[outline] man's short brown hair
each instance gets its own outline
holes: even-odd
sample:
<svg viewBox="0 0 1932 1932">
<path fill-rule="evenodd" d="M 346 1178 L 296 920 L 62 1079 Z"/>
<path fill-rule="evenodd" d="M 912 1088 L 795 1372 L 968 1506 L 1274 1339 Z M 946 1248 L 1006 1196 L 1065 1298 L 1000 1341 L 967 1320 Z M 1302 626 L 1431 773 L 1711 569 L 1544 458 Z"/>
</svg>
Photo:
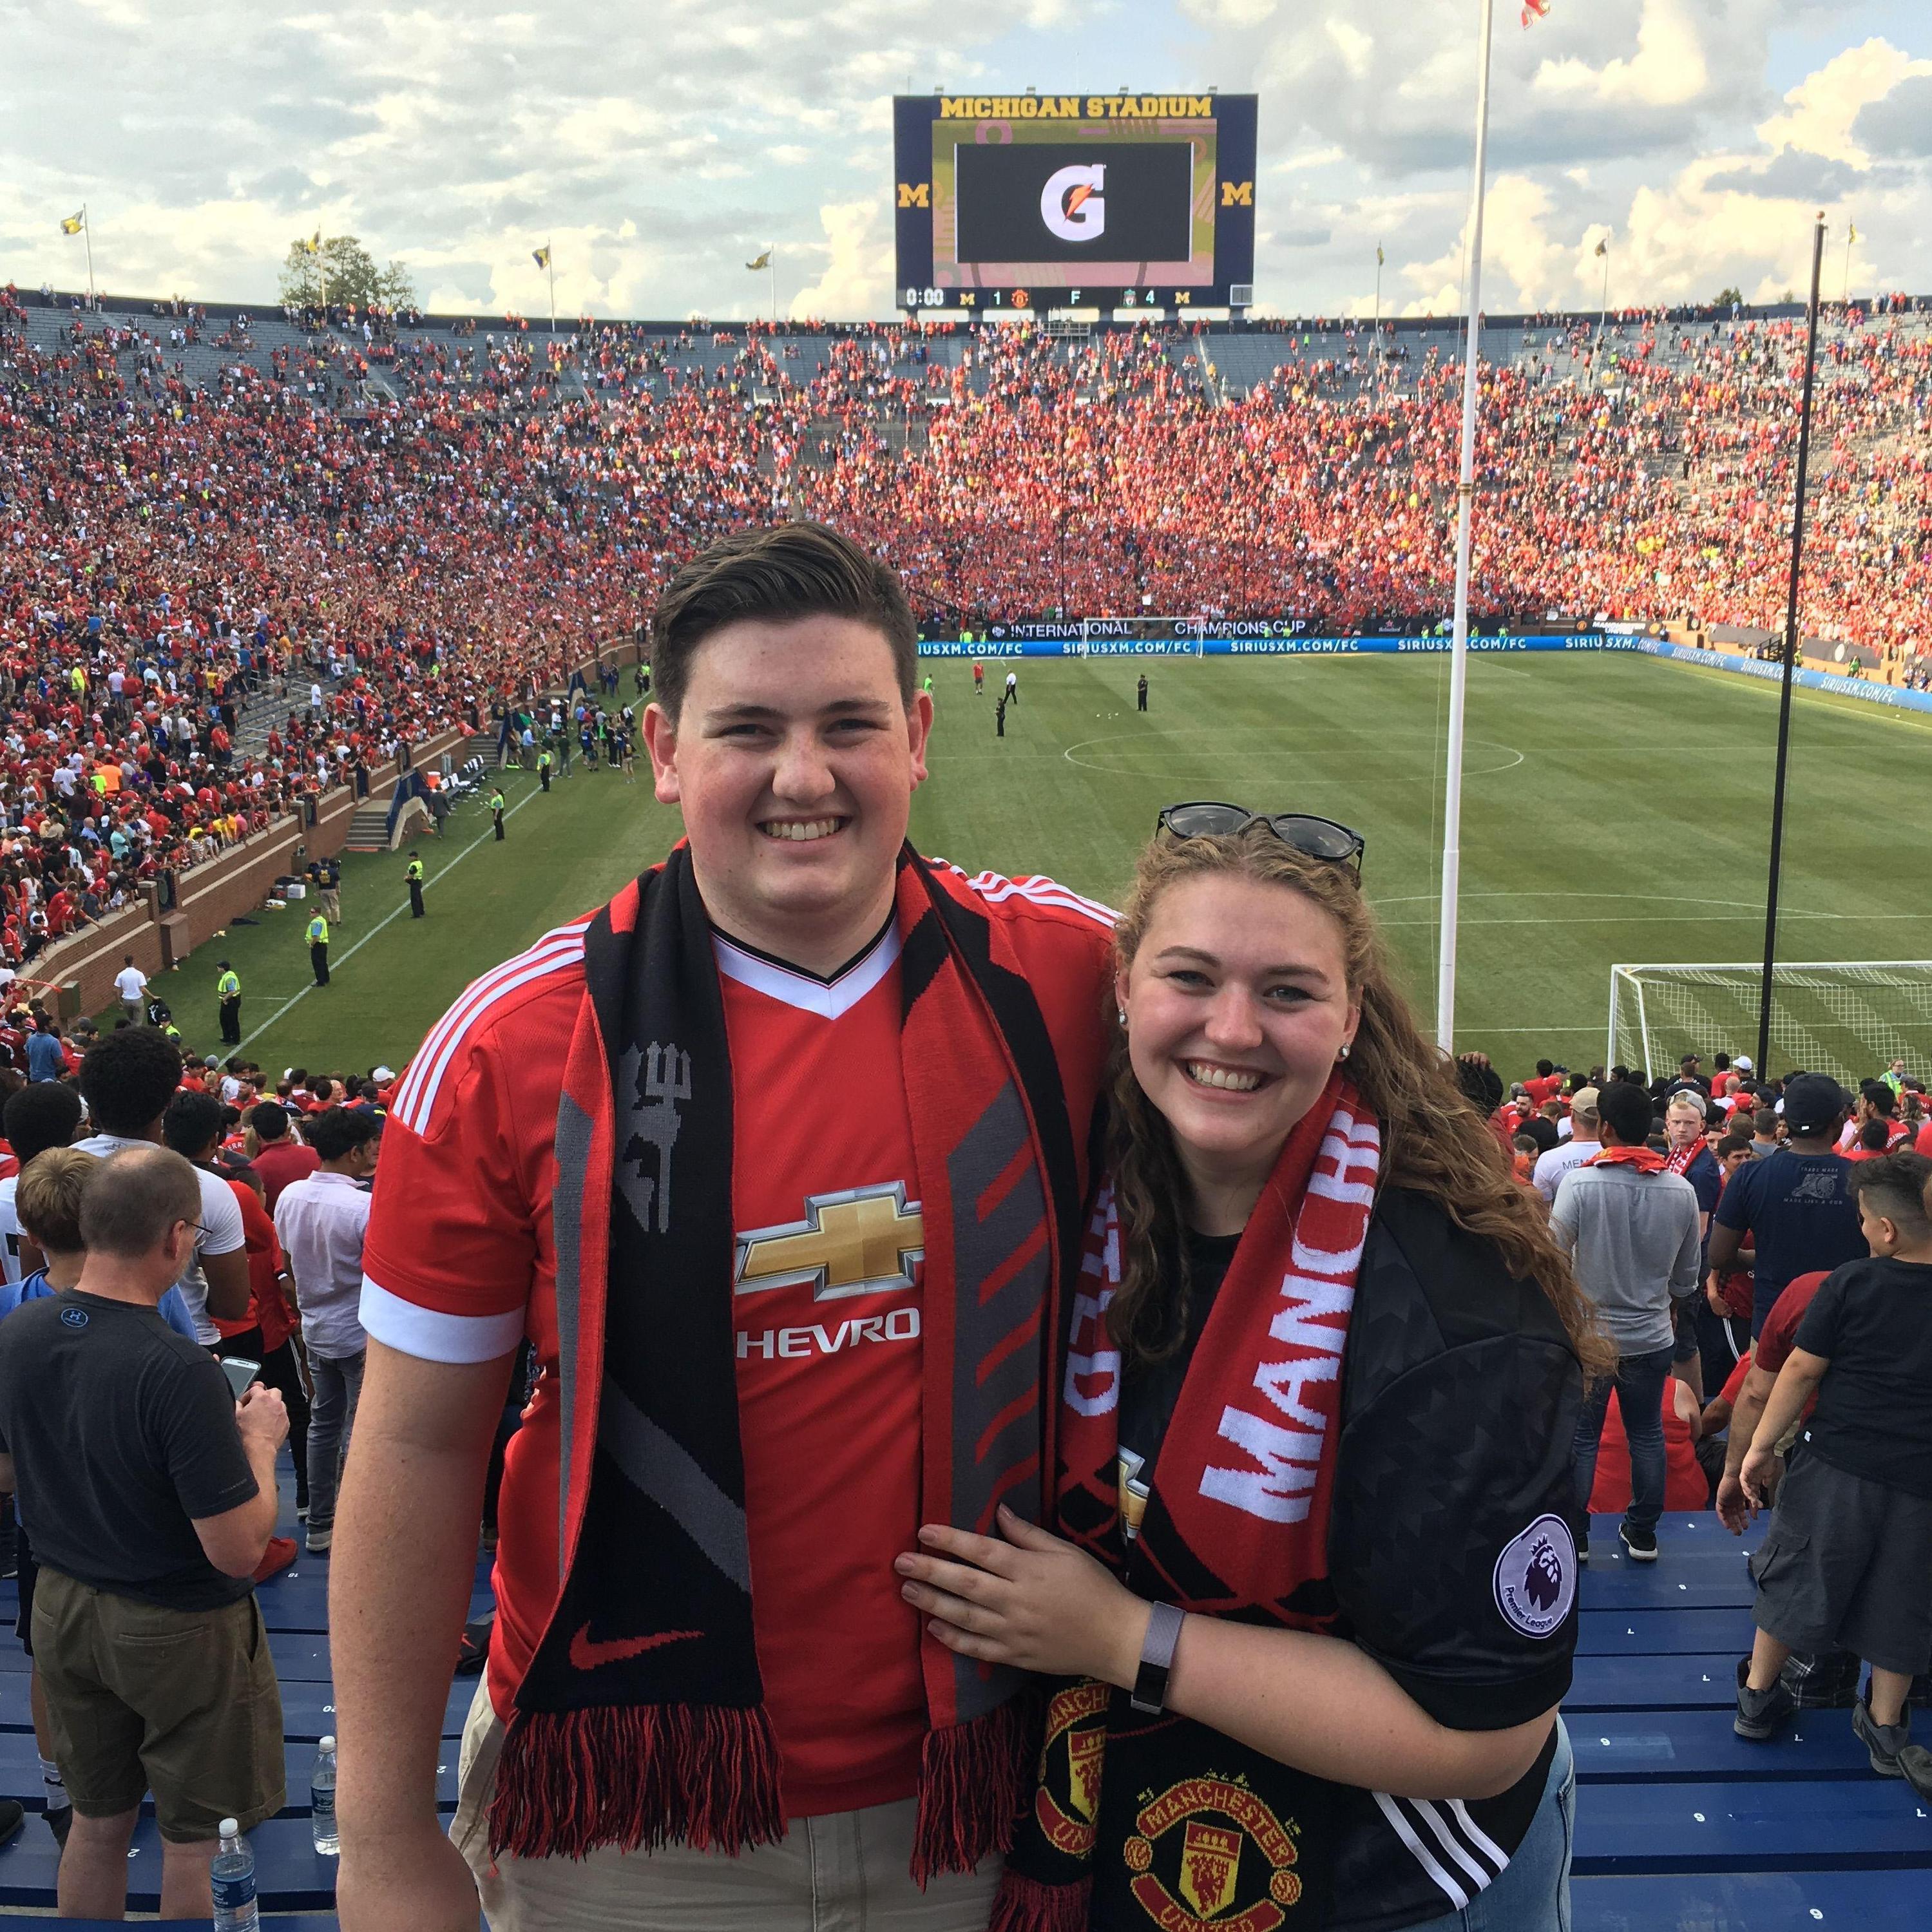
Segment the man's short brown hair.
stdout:
<svg viewBox="0 0 1932 1932">
<path fill-rule="evenodd" d="M 121 1150 L 98 1163 L 88 1177 L 80 1206 L 79 1225 L 83 1244 L 90 1252 L 98 1251 L 127 1259 L 138 1259 L 154 1250 L 172 1226 L 182 1221 L 200 1222 L 202 1189 L 196 1169 L 179 1154 L 158 1145 Z"/>
<path fill-rule="evenodd" d="M 916 626 L 898 574 L 843 535 L 822 524 L 801 520 L 734 535 L 714 544 L 679 571 L 658 598 L 652 620 L 650 652 L 653 697 L 674 722 L 681 710 L 692 660 L 698 646 L 713 632 L 740 620 L 786 621 L 824 615 L 848 618 L 878 630 L 892 650 L 902 700 L 910 706 L 916 682 Z"/>
<path fill-rule="evenodd" d="M 22 1171 L 16 1188 L 15 1211 L 22 1229 L 37 1245 L 49 1253 L 72 1254 L 84 1247 L 79 1226 L 81 1196 L 88 1177 L 98 1163 L 97 1156 L 68 1147 L 46 1150 L 32 1160 Z"/>
</svg>

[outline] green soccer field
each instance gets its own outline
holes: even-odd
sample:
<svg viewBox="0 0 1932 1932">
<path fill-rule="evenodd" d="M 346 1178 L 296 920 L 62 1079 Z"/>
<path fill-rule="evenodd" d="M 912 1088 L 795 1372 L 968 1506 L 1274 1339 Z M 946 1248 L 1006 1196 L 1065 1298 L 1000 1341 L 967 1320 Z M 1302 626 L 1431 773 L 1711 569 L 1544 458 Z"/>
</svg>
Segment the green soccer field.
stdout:
<svg viewBox="0 0 1932 1932">
<path fill-rule="evenodd" d="M 1621 654 L 1474 659 L 1468 691 L 1457 1046 L 1485 1049 L 1512 1076 L 1540 1053 L 1584 1066 L 1603 1056 L 1612 963 L 1748 961 L 1760 952 L 1777 704 L 1775 687 L 1755 680 Z M 920 848 L 974 869 L 1048 872 L 1088 895 L 1113 899 L 1162 803 L 1202 796 L 1337 817 L 1366 836 L 1366 881 L 1426 1023 L 1433 1017 L 1447 656 L 1024 661 L 1005 740 L 994 739 L 992 690 L 1007 667 L 989 666 L 988 697 L 975 700 L 964 661 L 932 661 L 938 710 L 930 782 L 914 800 L 912 833 Z M 496 844 L 480 803 L 461 808 L 442 841 L 424 841 L 430 917 L 409 919 L 400 854 L 348 856 L 329 988 L 311 989 L 299 907 L 235 926 L 160 983 L 190 1046 L 215 1051 L 214 959 L 230 957 L 244 983 L 244 1052 L 270 1071 L 400 1066 L 461 986 L 662 855 L 678 832 L 676 811 L 654 803 L 643 766 L 638 784 L 580 767 L 545 798 L 529 777 L 508 778 L 508 840 Z M 1932 719 L 1803 692 L 1796 698 L 1780 953 L 1791 960 L 1916 959 L 1932 956 L 1932 895 L 1922 816 L 1892 782 L 1932 752 Z M 1133 682 L 1147 669 L 1151 710 L 1136 715 Z"/>
</svg>

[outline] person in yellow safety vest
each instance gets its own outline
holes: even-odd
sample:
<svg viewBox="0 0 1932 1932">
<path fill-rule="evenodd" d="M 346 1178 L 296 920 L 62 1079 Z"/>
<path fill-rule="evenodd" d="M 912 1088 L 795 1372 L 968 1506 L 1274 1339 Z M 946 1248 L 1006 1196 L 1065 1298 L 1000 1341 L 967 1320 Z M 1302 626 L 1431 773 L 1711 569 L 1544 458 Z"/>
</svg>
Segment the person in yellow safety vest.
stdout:
<svg viewBox="0 0 1932 1932">
<path fill-rule="evenodd" d="M 219 962 L 220 972 L 217 988 L 220 1027 L 220 1037 L 224 1044 L 238 1045 L 242 1037 L 240 1023 L 241 982 L 226 959 Z"/>
<path fill-rule="evenodd" d="M 492 814 L 495 839 L 501 843 L 506 836 L 504 822 L 506 801 L 500 788 L 494 791 L 488 803 Z"/>
<path fill-rule="evenodd" d="M 329 928 L 326 917 L 319 911 L 308 922 L 307 933 L 310 960 L 316 986 L 327 986 L 330 980 L 328 961 Z"/>
<path fill-rule="evenodd" d="M 425 916 L 423 891 L 424 868 L 417 853 L 412 850 L 406 870 L 412 918 L 420 919 Z"/>
</svg>

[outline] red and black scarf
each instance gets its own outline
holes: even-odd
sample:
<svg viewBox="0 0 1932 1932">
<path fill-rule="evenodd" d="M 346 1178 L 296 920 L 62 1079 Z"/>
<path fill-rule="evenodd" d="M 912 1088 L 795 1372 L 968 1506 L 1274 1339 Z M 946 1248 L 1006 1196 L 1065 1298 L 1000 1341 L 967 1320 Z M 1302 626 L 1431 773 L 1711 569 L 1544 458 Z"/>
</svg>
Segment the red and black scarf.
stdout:
<svg viewBox="0 0 1932 1932">
<path fill-rule="evenodd" d="M 529 1858 L 681 1844 L 728 1852 L 783 1836 L 778 1751 L 766 1711 L 755 1643 L 733 1338 L 732 1081 L 712 932 L 683 847 L 600 912 L 586 936 L 586 992 L 567 1062 L 556 1126 L 554 1216 L 562 1409 L 560 1600 L 514 1700 L 489 1822 L 491 1849 Z M 924 1210 L 922 1518 L 992 1532 L 999 1502 L 1036 1520 L 1054 1454 L 1049 1374 L 1063 1281 L 1078 1250 L 1079 1174 L 1075 1132 L 1045 1022 L 1000 928 L 907 849 L 898 870 L 904 1077 Z M 923 1657 L 931 1726 L 922 1763 L 914 1875 L 965 1870 L 1005 1842 L 1022 1796 L 1029 1727 L 1013 1696 L 1021 1678 L 958 1658 L 928 1638 Z M 838 1606 L 824 1604 L 829 1657 Z"/>
<path fill-rule="evenodd" d="M 1056 1527 L 1114 1570 L 1136 1594 L 1192 1612 L 1322 1633 L 1339 1616 L 1326 1555 L 1341 1414 L 1341 1364 L 1381 1161 L 1379 1125 L 1339 1072 L 1288 1140 L 1248 1222 L 1194 1350 L 1149 1481 L 1132 1480 L 1124 1498 L 1118 1427 L 1123 1363 L 1106 1334 L 1106 1311 L 1120 1277 L 1120 1234 L 1110 1188 L 1099 1195 L 1074 1294 L 1060 1430 Z M 1053 1685 L 1031 1807 L 1016 1834 L 992 1924 L 995 1932 L 1082 1932 L 1090 1922 L 1185 1928 L 1208 1921 L 1264 1932 L 1325 1909 L 1329 1786 L 1187 1719 L 1135 1714 L 1125 1693 L 1088 1680 Z"/>
</svg>

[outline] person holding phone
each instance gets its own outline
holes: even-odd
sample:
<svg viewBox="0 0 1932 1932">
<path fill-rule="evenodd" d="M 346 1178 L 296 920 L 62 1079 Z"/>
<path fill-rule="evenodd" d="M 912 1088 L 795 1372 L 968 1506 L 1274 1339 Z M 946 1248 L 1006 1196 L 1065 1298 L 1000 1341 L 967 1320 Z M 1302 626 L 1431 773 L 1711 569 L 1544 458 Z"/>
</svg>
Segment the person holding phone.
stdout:
<svg viewBox="0 0 1932 1932">
<path fill-rule="evenodd" d="M 244 1830 L 280 1810 L 285 1800 L 280 1699 L 250 1579 L 266 1548 L 276 1515 L 275 1455 L 287 1431 L 280 1396 L 257 1385 L 238 1404 L 206 1348 L 166 1326 L 158 1306 L 184 1271 L 202 1223 L 196 1171 L 171 1150 L 143 1144 L 97 1162 L 82 1180 L 76 1222 L 85 1256 L 75 1282 L 8 1316 L 0 1359 L 0 1487 L 15 1490 L 39 1565 L 30 1625 L 54 1760 L 74 1808 L 58 1884 L 62 1916 L 116 1918 L 126 1904 L 128 1847 L 145 1793 L 152 1790 L 162 1844 L 161 1915 L 206 1918 L 212 1910 L 208 1870 L 224 1817 L 237 1818 Z"/>
</svg>

